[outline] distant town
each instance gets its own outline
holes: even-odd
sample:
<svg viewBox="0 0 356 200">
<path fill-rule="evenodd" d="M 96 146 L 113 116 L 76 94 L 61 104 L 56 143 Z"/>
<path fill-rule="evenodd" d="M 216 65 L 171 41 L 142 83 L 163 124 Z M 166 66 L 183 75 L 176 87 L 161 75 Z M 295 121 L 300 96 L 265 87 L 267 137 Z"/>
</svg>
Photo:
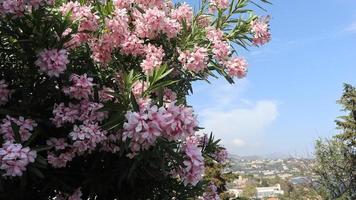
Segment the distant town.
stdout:
<svg viewBox="0 0 356 200">
<path fill-rule="evenodd" d="M 248 199 L 271 200 L 294 199 L 320 199 L 317 194 L 313 193 L 312 189 L 314 185 L 315 176 L 311 169 L 315 160 L 312 159 L 287 157 L 281 158 L 269 158 L 254 156 L 247 157 L 231 156 L 231 164 L 228 170 L 237 175 L 238 178 L 228 185 L 229 192 L 231 196 L 231 199 Z"/>
</svg>

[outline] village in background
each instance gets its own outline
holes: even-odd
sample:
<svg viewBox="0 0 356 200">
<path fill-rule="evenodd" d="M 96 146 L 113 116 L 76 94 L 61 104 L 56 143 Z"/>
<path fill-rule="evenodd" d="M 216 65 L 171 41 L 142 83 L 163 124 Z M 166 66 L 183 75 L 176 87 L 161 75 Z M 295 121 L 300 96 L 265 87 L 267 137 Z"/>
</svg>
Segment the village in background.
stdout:
<svg viewBox="0 0 356 200">
<path fill-rule="evenodd" d="M 228 190 L 233 198 L 231 199 L 248 199 L 271 200 L 296 199 L 321 199 L 314 190 L 316 177 L 312 171 L 312 167 L 314 162 L 313 158 L 298 158 L 290 156 L 277 155 L 261 156 L 241 156 L 231 155 L 231 164 L 228 170 L 239 176 L 233 182 L 228 184 Z"/>
</svg>

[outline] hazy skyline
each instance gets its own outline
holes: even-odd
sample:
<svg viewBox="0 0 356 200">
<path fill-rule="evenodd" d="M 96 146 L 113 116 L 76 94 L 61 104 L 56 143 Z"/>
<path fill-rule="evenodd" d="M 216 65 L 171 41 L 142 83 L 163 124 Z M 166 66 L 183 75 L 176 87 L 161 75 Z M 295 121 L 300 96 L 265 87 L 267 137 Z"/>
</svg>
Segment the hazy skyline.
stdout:
<svg viewBox="0 0 356 200">
<path fill-rule="evenodd" d="M 213 131 L 216 137 L 222 138 L 223 143 L 231 153 L 242 155 L 267 154 L 277 152 L 289 154 L 306 154 L 312 152 L 314 140 L 320 137 L 328 137 L 336 133 L 334 121 L 341 113 L 340 108 L 336 103 L 342 92 L 344 82 L 356 85 L 356 0 L 338 0 L 314 1 L 302 0 L 300 1 L 272 1 L 273 5 L 264 7 L 269 11 L 261 15 L 271 15 L 272 41 L 266 46 L 259 48 L 253 48 L 249 51 L 239 48 L 239 54 L 246 57 L 249 63 L 249 72 L 246 79 L 236 81 L 235 85 L 231 86 L 222 79 L 212 81 L 211 85 L 201 82 L 194 85 L 194 94 L 189 98 L 189 102 L 194 108 L 198 116 L 201 126 L 206 128 L 205 133 Z M 196 6 L 198 1 L 191 1 L 186 1 Z"/>
</svg>

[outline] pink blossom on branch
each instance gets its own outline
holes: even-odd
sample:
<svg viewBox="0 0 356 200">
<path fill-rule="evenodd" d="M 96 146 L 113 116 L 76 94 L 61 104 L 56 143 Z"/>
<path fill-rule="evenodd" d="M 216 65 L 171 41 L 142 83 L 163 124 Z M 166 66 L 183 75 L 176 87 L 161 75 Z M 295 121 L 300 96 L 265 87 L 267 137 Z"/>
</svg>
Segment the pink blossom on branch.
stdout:
<svg viewBox="0 0 356 200">
<path fill-rule="evenodd" d="M 210 0 L 211 9 L 213 10 L 220 9 L 225 9 L 229 7 L 229 0 Z"/>
<path fill-rule="evenodd" d="M 217 191 L 217 187 L 213 184 L 210 184 L 207 189 L 206 192 L 203 193 L 203 195 L 202 200 L 220 200 L 220 197 Z"/>
<path fill-rule="evenodd" d="M 208 56 L 207 49 L 203 47 L 196 47 L 191 51 L 187 50 L 183 52 L 180 52 L 180 55 L 178 59 L 186 70 L 198 73 L 206 69 L 207 68 L 208 60 Z"/>
<path fill-rule="evenodd" d="M 57 77 L 61 74 L 66 70 L 66 66 L 69 62 L 68 58 L 67 51 L 63 49 L 60 50 L 56 49 L 46 49 L 44 50 L 38 54 L 38 58 L 35 63 L 39 68 L 40 66 L 40 71 L 45 72 L 48 76 L 52 77 L 53 76 Z"/>
<path fill-rule="evenodd" d="M 271 40 L 271 34 L 269 31 L 269 18 L 268 16 L 266 17 L 258 18 L 254 20 L 251 24 L 251 31 L 253 35 L 253 43 L 256 45 L 263 45 L 267 43 Z"/>
<path fill-rule="evenodd" d="M 144 47 L 146 48 L 144 49 L 146 56 L 144 60 L 142 61 L 141 66 L 142 70 L 147 74 L 152 74 L 155 69 L 160 67 L 162 63 L 163 57 L 165 56 L 164 51 L 162 48 L 163 47 L 156 47 L 153 45 L 150 44 Z"/>
<path fill-rule="evenodd" d="M 233 58 L 233 59 L 228 61 L 225 63 L 227 72 L 229 75 L 229 76 L 233 77 L 244 78 L 247 72 L 247 61 L 243 58 L 237 57 L 239 58 Z"/>
<path fill-rule="evenodd" d="M 195 186 L 202 178 L 202 177 L 204 170 L 204 159 L 202 155 L 201 149 L 198 146 L 199 141 L 196 137 L 192 136 L 187 138 L 184 145 L 183 146 L 183 151 L 186 155 L 187 159 L 183 162 L 185 167 L 181 169 L 181 176 L 183 179 L 185 185 L 191 184 L 191 185 Z"/>
<path fill-rule="evenodd" d="M 35 161 L 36 155 L 37 157 L 36 151 L 31 150 L 29 147 L 24 147 L 23 148 L 21 144 L 14 144 L 10 142 L 6 142 L 0 149 L 0 169 L 5 171 L 5 175 L 4 173 L 3 176 L 22 176 L 23 172 L 26 171 L 26 166 L 30 163 L 36 162 Z"/>
<path fill-rule="evenodd" d="M 80 100 L 83 99 L 88 100 L 91 95 L 92 95 L 93 91 L 93 78 L 87 77 L 87 74 L 80 75 L 74 74 L 72 74 L 70 78 L 70 80 L 72 83 L 73 84 L 69 87 L 64 88 L 63 91 L 64 93 L 72 98 Z"/>
<path fill-rule="evenodd" d="M 30 138 L 32 133 L 30 132 L 34 130 L 34 127 L 37 127 L 37 123 L 33 120 L 29 119 L 25 119 L 24 117 L 20 116 L 18 119 L 10 117 L 11 116 L 6 116 L 6 118 L 2 120 L 2 124 L 0 124 L 0 133 L 2 134 L 3 138 L 5 141 L 14 142 L 15 140 L 15 133 L 13 132 L 12 123 L 13 123 L 19 127 L 18 132 L 20 136 L 21 141 L 26 141 Z"/>
<path fill-rule="evenodd" d="M 182 23 L 184 21 L 188 24 L 186 25 L 190 25 L 193 19 L 193 11 L 192 7 L 185 3 L 184 3 L 181 5 L 176 9 L 172 10 L 171 16 L 172 18 L 177 20 Z"/>
</svg>

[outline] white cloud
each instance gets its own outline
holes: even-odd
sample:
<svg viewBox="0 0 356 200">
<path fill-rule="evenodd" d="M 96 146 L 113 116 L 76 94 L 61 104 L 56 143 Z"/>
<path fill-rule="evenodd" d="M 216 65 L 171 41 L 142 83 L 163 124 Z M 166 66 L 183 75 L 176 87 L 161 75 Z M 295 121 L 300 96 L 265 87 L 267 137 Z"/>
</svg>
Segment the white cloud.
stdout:
<svg viewBox="0 0 356 200">
<path fill-rule="evenodd" d="M 354 22 L 348 26 L 345 30 L 347 32 L 356 33 L 356 22 Z"/>
<path fill-rule="evenodd" d="M 232 139 L 232 143 L 235 145 L 240 147 L 245 145 L 245 141 L 241 139 L 237 138 L 236 137 L 233 141 Z"/>
<path fill-rule="evenodd" d="M 223 143 L 231 153 L 247 153 L 250 149 L 255 149 L 263 143 L 263 137 L 265 136 L 266 130 L 276 119 L 278 115 L 277 103 L 275 101 L 267 100 L 256 101 L 252 106 L 242 107 L 237 107 L 224 110 L 220 109 L 207 109 L 201 113 L 202 125 L 208 132 L 212 131 L 217 138 L 221 138 Z"/>
</svg>

